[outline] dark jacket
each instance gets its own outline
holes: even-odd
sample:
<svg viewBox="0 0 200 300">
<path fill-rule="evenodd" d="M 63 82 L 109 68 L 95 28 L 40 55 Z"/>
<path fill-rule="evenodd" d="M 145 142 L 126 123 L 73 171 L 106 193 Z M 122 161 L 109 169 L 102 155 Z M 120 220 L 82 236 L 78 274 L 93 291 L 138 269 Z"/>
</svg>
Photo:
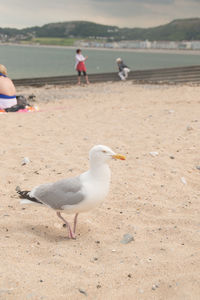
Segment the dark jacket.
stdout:
<svg viewBox="0 0 200 300">
<path fill-rule="evenodd" d="M 122 61 L 118 63 L 119 70 L 120 72 L 123 71 L 124 68 L 128 68 L 129 67 L 122 62 L 124 61 Z"/>
</svg>

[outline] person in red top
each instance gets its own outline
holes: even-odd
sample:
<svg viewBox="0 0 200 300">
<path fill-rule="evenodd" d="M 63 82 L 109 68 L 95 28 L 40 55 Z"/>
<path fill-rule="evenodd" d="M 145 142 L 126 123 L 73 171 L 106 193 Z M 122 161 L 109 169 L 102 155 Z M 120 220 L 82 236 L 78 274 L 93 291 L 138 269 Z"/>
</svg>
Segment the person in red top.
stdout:
<svg viewBox="0 0 200 300">
<path fill-rule="evenodd" d="M 81 74 L 82 72 L 84 76 L 87 84 L 89 84 L 88 75 L 87 77 L 85 62 L 88 58 L 88 56 L 84 57 L 81 52 L 81 49 L 77 49 L 76 52 L 76 57 L 75 55 L 76 60 L 76 64 L 75 67 L 78 73 L 78 84 L 80 85 Z"/>
</svg>

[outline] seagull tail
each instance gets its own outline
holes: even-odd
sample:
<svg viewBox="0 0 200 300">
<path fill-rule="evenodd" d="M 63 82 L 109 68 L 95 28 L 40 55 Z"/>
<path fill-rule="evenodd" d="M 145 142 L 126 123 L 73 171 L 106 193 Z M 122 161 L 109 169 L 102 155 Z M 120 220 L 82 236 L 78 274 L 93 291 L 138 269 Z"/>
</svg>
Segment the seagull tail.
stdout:
<svg viewBox="0 0 200 300">
<path fill-rule="evenodd" d="M 16 190 L 19 195 L 19 198 L 23 200 L 20 201 L 21 204 L 27 204 L 31 203 L 44 204 L 35 198 L 30 196 L 29 193 L 31 192 L 29 191 L 21 191 L 20 188 L 17 188 Z"/>
</svg>

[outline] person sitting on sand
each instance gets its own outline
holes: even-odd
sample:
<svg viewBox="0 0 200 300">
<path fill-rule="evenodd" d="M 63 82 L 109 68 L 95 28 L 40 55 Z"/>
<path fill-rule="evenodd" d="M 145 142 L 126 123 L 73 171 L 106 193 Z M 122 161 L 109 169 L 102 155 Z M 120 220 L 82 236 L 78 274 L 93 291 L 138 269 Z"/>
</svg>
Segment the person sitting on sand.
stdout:
<svg viewBox="0 0 200 300">
<path fill-rule="evenodd" d="M 75 67 L 78 72 L 78 83 L 80 86 L 81 72 L 82 72 L 85 78 L 87 84 L 89 84 L 88 75 L 87 77 L 85 62 L 88 58 L 88 56 L 84 57 L 81 52 L 81 49 L 77 49 L 76 52 L 76 57 L 75 55 L 76 61 L 76 63 Z"/>
<path fill-rule="evenodd" d="M 117 58 L 116 61 L 119 69 L 119 73 L 118 74 L 121 79 L 122 80 L 126 80 L 128 78 L 128 74 L 130 71 L 130 70 L 127 65 L 126 66 L 121 58 Z"/>
<path fill-rule="evenodd" d="M 16 94 L 16 90 L 14 85 L 11 79 L 7 77 L 7 70 L 5 66 L 0 64 L 0 109 L 5 109 L 13 106 L 17 104 Z"/>
</svg>

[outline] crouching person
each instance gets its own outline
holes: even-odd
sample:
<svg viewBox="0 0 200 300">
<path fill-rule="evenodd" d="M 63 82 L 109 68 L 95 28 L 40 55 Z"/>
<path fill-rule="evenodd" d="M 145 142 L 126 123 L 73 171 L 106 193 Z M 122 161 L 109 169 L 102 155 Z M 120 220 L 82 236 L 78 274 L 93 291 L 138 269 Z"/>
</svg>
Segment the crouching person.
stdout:
<svg viewBox="0 0 200 300">
<path fill-rule="evenodd" d="M 119 73 L 118 74 L 121 79 L 122 80 L 126 80 L 128 78 L 128 74 L 130 71 L 130 70 L 127 65 L 126 66 L 121 58 L 117 58 L 116 61 L 119 69 Z"/>
</svg>

